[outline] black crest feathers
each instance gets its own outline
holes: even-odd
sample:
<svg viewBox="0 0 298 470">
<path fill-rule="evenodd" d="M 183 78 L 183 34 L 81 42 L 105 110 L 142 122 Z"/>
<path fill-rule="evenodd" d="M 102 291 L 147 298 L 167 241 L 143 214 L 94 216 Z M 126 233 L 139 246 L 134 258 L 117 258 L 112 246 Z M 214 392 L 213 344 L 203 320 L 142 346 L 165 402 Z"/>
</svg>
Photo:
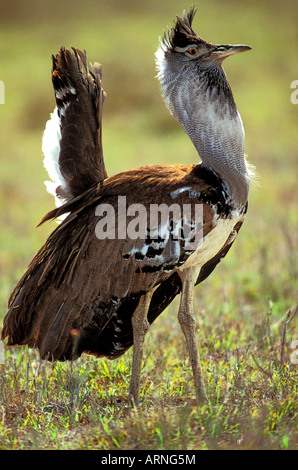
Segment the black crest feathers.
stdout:
<svg viewBox="0 0 298 470">
<path fill-rule="evenodd" d="M 192 28 L 193 19 L 196 13 L 197 9 L 192 6 L 187 14 L 185 10 L 183 11 L 183 19 L 177 15 L 177 19 L 175 25 L 164 38 L 164 43 L 168 49 L 174 52 L 176 48 L 182 48 L 186 47 L 191 44 L 197 43 L 201 40 L 196 34 Z"/>
</svg>

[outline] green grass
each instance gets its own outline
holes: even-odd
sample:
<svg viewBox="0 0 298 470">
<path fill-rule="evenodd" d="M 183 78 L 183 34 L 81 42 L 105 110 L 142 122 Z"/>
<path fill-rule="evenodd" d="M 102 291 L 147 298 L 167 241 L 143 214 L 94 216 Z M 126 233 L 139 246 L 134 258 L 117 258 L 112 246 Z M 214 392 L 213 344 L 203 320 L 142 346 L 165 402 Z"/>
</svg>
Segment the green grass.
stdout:
<svg viewBox="0 0 298 470">
<path fill-rule="evenodd" d="M 297 76 L 295 44 L 297 7 L 294 0 L 281 5 L 278 1 L 224 2 L 214 1 L 199 2 L 195 28 L 202 37 L 217 43 L 247 43 L 253 47 L 252 52 L 228 60 L 225 67 L 246 131 L 246 150 L 249 159 L 257 168 L 259 183 L 250 192 L 247 218 L 231 251 L 214 272 L 196 291 L 195 305 L 203 373 L 209 399 L 208 404 L 200 408 L 194 407 L 194 391 L 186 348 L 177 320 L 178 298 L 156 321 L 148 333 L 141 382 L 141 406 L 139 414 L 130 409 L 127 401 L 132 352 L 113 362 L 85 355 L 74 363 L 39 363 L 38 353 L 26 348 L 5 349 L 5 364 L 0 366 L 0 449 L 294 449 L 297 445 L 297 369 L 295 351 L 290 347 L 297 338 L 296 321 L 298 262 L 298 240 L 297 137 L 298 107 L 290 103 L 290 84 Z M 53 200 L 45 191 L 43 181 L 47 178 L 42 165 L 41 138 L 45 123 L 54 105 L 50 79 L 50 56 L 63 44 L 87 49 L 89 60 L 103 63 L 104 86 L 108 94 L 104 107 L 104 153 L 109 174 L 150 163 L 189 163 L 198 160 L 193 147 L 163 105 L 155 77 L 154 58 L 158 38 L 177 14 L 190 5 L 180 1 L 98 2 L 86 1 L 83 10 L 79 2 L 73 2 L 69 13 L 67 3 L 54 1 L 49 3 L 25 1 L 16 8 L 11 0 L 3 9 L 0 29 L 1 79 L 5 84 L 5 105 L 0 105 L 1 136 L 0 157 L 1 251 L 0 320 L 5 316 L 9 294 L 33 256 L 54 228 L 54 222 L 35 229 L 42 216 L 53 207 Z"/>
<path fill-rule="evenodd" d="M 138 413 L 129 408 L 127 397 L 131 360 L 130 352 L 116 361 L 97 360 L 86 356 L 73 363 L 40 363 L 37 354 L 24 348 L 6 352 L 5 364 L 1 369 L 0 385 L 1 389 L 0 408 L 2 415 L 0 423 L 0 449 L 122 449 L 172 450 L 176 449 L 293 449 L 295 445 L 295 418 L 298 414 L 295 399 L 297 375 L 290 359 L 290 351 L 285 343 L 281 359 L 281 337 L 279 328 L 272 328 L 270 309 L 260 324 L 237 319 L 231 307 L 224 329 L 219 322 L 223 312 L 217 312 L 218 328 L 204 320 L 198 335 L 202 339 L 201 349 L 203 368 L 209 400 L 207 405 L 197 408 L 194 403 L 194 394 L 186 352 L 181 333 L 170 328 L 170 318 L 166 318 L 154 327 L 147 340 L 141 387 L 141 407 Z"/>
</svg>

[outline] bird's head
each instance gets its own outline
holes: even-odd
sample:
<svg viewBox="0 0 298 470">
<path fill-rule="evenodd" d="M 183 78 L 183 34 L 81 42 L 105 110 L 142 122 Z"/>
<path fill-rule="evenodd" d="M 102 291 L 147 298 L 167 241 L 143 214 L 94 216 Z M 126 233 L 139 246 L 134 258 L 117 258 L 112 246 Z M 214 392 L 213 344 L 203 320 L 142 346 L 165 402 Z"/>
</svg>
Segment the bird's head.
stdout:
<svg viewBox="0 0 298 470">
<path fill-rule="evenodd" d="M 244 131 L 241 118 L 236 106 L 233 96 L 232 91 L 222 67 L 223 60 L 231 55 L 249 50 L 250 46 L 242 45 L 218 45 L 210 43 L 197 36 L 192 27 L 192 23 L 196 10 L 192 7 L 189 12 L 183 14 L 183 18 L 177 17 L 175 24 L 164 37 L 156 54 L 158 73 L 162 94 L 166 104 L 171 112 L 191 139 L 203 162 L 208 168 L 212 168 L 224 177 L 236 202 L 243 206 L 247 199 L 248 185 L 247 169 L 244 158 Z M 238 184 L 237 177 L 242 184 Z"/>
<path fill-rule="evenodd" d="M 188 13 L 184 11 L 182 19 L 178 15 L 174 26 L 163 38 L 159 49 L 156 55 L 158 68 L 160 72 L 167 64 L 173 72 L 178 72 L 186 68 L 197 68 L 198 66 L 221 65 L 222 61 L 226 58 L 237 53 L 243 52 L 251 49 L 251 47 L 246 45 L 218 45 L 210 43 L 204 40 L 195 33 L 192 27 L 192 23 L 196 12 L 196 8 L 192 7 Z"/>
</svg>

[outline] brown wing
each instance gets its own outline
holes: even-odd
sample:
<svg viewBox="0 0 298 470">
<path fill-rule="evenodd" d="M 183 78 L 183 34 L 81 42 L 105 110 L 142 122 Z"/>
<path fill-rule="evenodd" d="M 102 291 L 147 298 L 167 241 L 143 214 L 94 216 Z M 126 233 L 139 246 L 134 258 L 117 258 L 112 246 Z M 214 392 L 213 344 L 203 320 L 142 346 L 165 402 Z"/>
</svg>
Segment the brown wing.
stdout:
<svg viewBox="0 0 298 470">
<path fill-rule="evenodd" d="M 177 241 L 171 239 L 171 226 L 163 238 L 156 240 L 149 237 L 135 240 L 114 238 L 99 240 L 96 234 L 96 226 L 98 222 L 95 212 L 99 204 L 108 204 L 115 209 L 115 216 L 118 221 L 118 197 L 126 196 L 128 207 L 140 201 L 147 207 L 149 203 L 171 203 L 171 194 L 174 189 L 173 178 L 176 182 L 176 188 L 189 184 L 189 175 L 194 166 L 147 167 L 124 173 L 106 180 L 103 187 L 87 191 L 86 199 L 81 198 L 70 214 L 55 230 L 33 260 L 28 269 L 11 296 L 9 304 L 10 308 L 5 318 L 2 336 L 8 338 L 8 344 L 27 344 L 32 347 L 39 347 L 41 357 L 61 359 L 87 351 L 100 355 L 105 353 L 101 345 L 101 335 L 124 302 L 137 300 L 141 295 L 170 278 L 176 267 L 187 259 L 191 252 L 184 249 L 183 240 L 179 241 L 179 253 L 177 257 Z M 207 204 L 204 213 L 204 234 L 211 230 L 213 213 Z M 189 195 L 183 191 L 177 201 L 181 204 L 189 201 Z M 75 353 L 73 350 L 72 331 L 79 332 Z M 143 257 L 138 256 L 139 251 L 143 253 Z"/>
<path fill-rule="evenodd" d="M 61 175 L 60 179 L 62 183 L 56 189 L 56 195 L 64 201 L 68 200 L 79 195 L 92 185 L 103 181 L 107 176 L 104 163 L 102 144 L 102 108 L 105 95 L 101 85 L 102 72 L 101 65 L 97 63 L 88 66 L 86 54 L 78 49 L 68 50 L 62 47 L 57 55 L 53 56 L 52 80 L 56 99 L 58 115 L 60 119 L 60 128 L 61 136 L 58 160 L 58 165 Z"/>
<path fill-rule="evenodd" d="M 87 343 L 91 348 L 90 338 L 96 338 L 92 344 L 92 349 L 95 354 L 102 355 L 112 359 L 116 358 L 125 353 L 133 344 L 133 333 L 132 329 L 131 318 L 138 304 L 141 294 L 124 299 L 117 311 L 117 314 L 112 316 L 110 320 L 102 332 L 98 334 L 95 329 L 90 328 L 89 332 L 81 340 L 78 346 L 78 355 L 85 351 Z M 200 164 L 191 168 L 189 166 L 189 178 L 198 190 L 200 187 L 200 199 L 205 203 L 217 206 L 217 212 L 224 216 L 228 216 L 229 206 L 223 202 L 225 198 L 223 188 L 219 179 L 211 172 L 205 169 Z M 177 272 L 173 272 L 172 274 L 161 282 L 153 294 L 148 314 L 148 319 L 150 324 L 169 306 L 172 301 L 181 291 L 181 281 Z M 226 242 L 220 251 L 202 267 L 197 278 L 196 285 L 204 281 L 213 271 L 218 264 L 227 254 L 235 240 L 244 220 L 236 224 Z M 72 349 L 65 351 L 66 357 L 71 358 Z M 185 186 L 189 183 L 188 178 L 185 178 Z M 244 213 L 248 210 L 246 206 Z M 206 219 L 204 224 L 208 225 Z"/>
<path fill-rule="evenodd" d="M 133 344 L 133 334 L 131 321 L 131 317 L 137 306 L 140 297 L 124 299 L 117 311 L 117 315 L 113 316 L 104 330 L 100 333 L 94 346 L 95 352 L 98 344 L 100 344 L 100 354 L 112 359 L 114 359 L 125 353 Z M 170 304 L 173 300 L 181 291 L 181 280 L 177 272 L 174 272 L 157 287 L 153 294 L 148 314 L 148 320 L 151 325 L 156 319 Z M 211 274 L 218 264 L 226 255 L 230 249 L 240 229 L 243 222 L 238 222 L 231 233 L 226 243 L 220 252 L 202 267 L 196 282 L 197 285 L 202 282 Z M 84 344 L 82 341 L 78 353 L 84 352 Z M 71 358 L 71 349 L 67 354 L 68 358 Z"/>
</svg>

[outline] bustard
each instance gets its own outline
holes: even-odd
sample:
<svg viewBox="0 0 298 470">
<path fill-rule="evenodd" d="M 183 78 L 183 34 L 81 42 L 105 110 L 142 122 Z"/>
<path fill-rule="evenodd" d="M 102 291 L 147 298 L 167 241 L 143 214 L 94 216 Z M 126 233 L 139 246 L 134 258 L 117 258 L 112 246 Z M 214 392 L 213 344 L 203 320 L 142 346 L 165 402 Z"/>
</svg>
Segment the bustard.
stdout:
<svg viewBox="0 0 298 470">
<path fill-rule="evenodd" d="M 52 360 L 76 359 L 84 352 L 113 359 L 120 356 L 133 344 L 133 359 L 129 397 L 130 403 L 139 404 L 139 384 L 144 338 L 149 326 L 181 291 L 178 319 L 187 342 L 197 398 L 200 403 L 206 398 L 197 343 L 193 307 L 193 287 L 205 279 L 229 250 L 242 224 L 247 208 L 250 173 L 244 154 L 244 130 L 222 63 L 226 57 L 251 49 L 243 45 L 214 45 L 197 36 L 192 27 L 195 9 L 191 8 L 189 13 L 177 18 L 174 26 L 162 40 L 156 56 L 158 72 L 163 97 L 171 112 L 191 139 L 202 160 L 198 165 L 157 165 L 147 166 L 107 177 L 102 154 L 101 135 L 101 116 L 104 93 L 101 87 L 101 69 L 98 63 L 88 68 L 85 54 L 78 50 L 61 50 L 53 59 L 52 77 L 56 98 L 57 107 L 46 127 L 43 143 L 46 165 L 53 180 L 51 189 L 62 204 L 44 217 L 43 221 L 63 215 L 64 219 L 53 232 L 33 260 L 11 295 L 2 333 L 8 345 L 26 344 L 39 349 L 41 358 Z M 99 239 L 96 233 L 99 212 L 103 216 L 102 208 L 113 207 L 115 218 L 114 234 L 124 207 L 118 207 L 119 198 L 124 198 L 128 208 L 140 203 L 147 209 L 161 205 L 190 208 L 188 220 L 181 215 L 179 237 L 174 236 L 180 223 L 170 210 L 166 223 L 158 219 L 154 238 L 150 230 L 142 237 L 132 238 L 121 235 Z M 195 220 L 195 209 L 198 205 L 203 211 L 203 219 Z M 200 234 L 200 244 L 189 243 Z M 125 230 L 133 218 L 127 217 Z M 110 220 L 106 212 L 106 224 Z M 182 227 L 184 221 L 189 228 Z"/>
</svg>

